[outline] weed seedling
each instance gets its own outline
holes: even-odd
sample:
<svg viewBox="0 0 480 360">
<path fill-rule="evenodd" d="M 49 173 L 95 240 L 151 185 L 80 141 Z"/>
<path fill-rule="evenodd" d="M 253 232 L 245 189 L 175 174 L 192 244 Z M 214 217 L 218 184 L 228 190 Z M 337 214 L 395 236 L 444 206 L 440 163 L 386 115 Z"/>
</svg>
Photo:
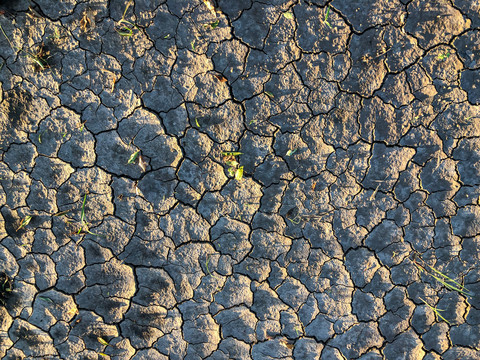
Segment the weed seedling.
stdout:
<svg viewBox="0 0 480 360">
<path fill-rule="evenodd" d="M 328 19 L 330 11 L 330 5 L 329 5 L 326 11 L 325 17 L 323 22 L 331 29 L 332 29 L 332 27 L 330 23 L 329 24 Z"/>
<path fill-rule="evenodd" d="M 445 311 L 432 306 L 427 303 L 424 299 L 420 298 L 424 304 L 428 306 L 437 316 L 439 318 L 446 322 L 448 324 L 450 324 L 450 322 L 443 317 L 440 313 L 440 311 Z"/>
<path fill-rule="evenodd" d="M 142 170 L 144 172 L 145 172 L 148 165 L 147 160 L 146 162 L 140 153 L 142 151 L 138 150 L 131 154 L 131 155 L 127 163 L 128 164 L 133 164 L 138 157 L 138 164 Z"/>
<path fill-rule="evenodd" d="M 138 26 L 131 22 L 126 20 L 125 19 L 126 14 L 129 7 L 133 4 L 133 0 L 128 1 L 121 19 L 117 22 L 116 27 L 115 29 L 118 34 L 125 37 L 131 37 L 133 34 L 133 30 L 137 29 L 138 30 L 139 30 Z"/>
<path fill-rule="evenodd" d="M 298 207 L 294 207 L 287 211 L 286 215 L 285 215 L 287 219 L 288 220 L 294 224 L 299 224 L 302 218 L 301 217 L 299 214 L 299 210 Z"/>
<path fill-rule="evenodd" d="M 98 234 L 94 233 L 89 230 L 87 220 L 86 222 L 85 210 L 87 198 L 87 194 L 85 194 L 84 197 L 82 204 L 81 211 L 80 223 L 80 227 L 76 233 L 78 234 L 87 233 L 91 235 L 97 236 L 101 236 Z"/>
<path fill-rule="evenodd" d="M 210 28 L 212 30 L 219 26 L 220 20 L 217 19 L 216 21 L 208 24 L 206 24 L 203 26 L 207 29 Z"/>
<path fill-rule="evenodd" d="M 27 216 L 23 218 L 20 224 L 16 230 L 17 232 L 21 229 L 28 225 L 30 222 L 32 218 L 32 216 Z"/>
<path fill-rule="evenodd" d="M 2 33 L 7 40 L 12 50 L 16 51 L 20 51 L 24 53 L 26 57 L 28 57 L 33 61 L 37 68 L 37 70 L 44 70 L 50 67 L 47 61 L 49 57 L 49 53 L 44 47 L 43 42 L 39 47 L 35 53 L 30 51 L 24 50 L 18 47 L 14 46 L 6 34 L 2 26 L 0 24 L 0 29 Z"/>
<path fill-rule="evenodd" d="M 265 93 L 269 98 L 274 99 L 274 97 L 273 93 L 269 92 L 270 91 L 265 91 Z"/>
<path fill-rule="evenodd" d="M 463 285 L 449 277 L 433 267 L 427 264 L 423 265 L 416 260 L 414 255 L 413 262 L 414 264 L 420 272 L 424 272 L 432 277 L 448 289 L 451 290 L 456 291 L 461 294 L 467 296 L 471 296 L 470 291 L 463 286 Z"/>
<path fill-rule="evenodd" d="M 446 52 L 440 54 L 436 57 L 440 60 L 445 60 L 451 55 L 450 51 L 446 51 Z"/>
<path fill-rule="evenodd" d="M 47 61 L 50 56 L 49 55 L 49 51 L 48 51 L 44 48 L 44 44 L 42 43 L 39 47 L 36 53 L 32 53 L 25 51 L 23 51 L 27 54 L 26 56 L 30 58 L 34 63 L 36 66 L 37 70 L 44 70 L 50 68 L 50 66 Z"/>
<path fill-rule="evenodd" d="M 293 149 L 289 149 L 286 154 L 286 156 L 291 156 L 299 149 L 297 148 Z"/>
<path fill-rule="evenodd" d="M 131 164 L 135 162 L 136 159 L 140 153 L 140 150 L 138 150 L 131 154 L 131 155 L 127 163 L 127 164 Z"/>
<path fill-rule="evenodd" d="M 0 273 L 0 304 L 6 305 L 5 304 L 5 300 L 4 300 L 8 295 L 10 293 L 13 291 L 13 283 L 11 279 L 4 273 Z"/>
<path fill-rule="evenodd" d="M 243 178 L 244 167 L 242 166 L 237 162 L 235 157 L 240 155 L 243 153 L 239 152 L 221 152 L 224 157 L 223 159 L 227 166 L 229 166 L 228 170 L 228 174 L 232 177 L 235 177 L 236 180 L 239 181 Z"/>
</svg>

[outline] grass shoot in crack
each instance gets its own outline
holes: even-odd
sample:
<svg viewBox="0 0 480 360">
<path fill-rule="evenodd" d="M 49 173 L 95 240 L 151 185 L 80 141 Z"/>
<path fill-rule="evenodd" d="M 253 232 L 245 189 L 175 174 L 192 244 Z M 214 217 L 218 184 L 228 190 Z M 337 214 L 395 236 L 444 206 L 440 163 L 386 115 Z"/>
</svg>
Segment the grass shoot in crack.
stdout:
<svg viewBox="0 0 480 360">
<path fill-rule="evenodd" d="M 130 6 L 133 5 L 133 0 L 129 0 L 127 3 L 121 19 L 115 24 L 115 31 L 120 35 L 124 37 L 129 37 L 133 36 L 134 30 L 139 30 L 138 26 L 135 24 L 125 19 L 126 14 Z"/>
<path fill-rule="evenodd" d="M 13 290 L 13 282 L 11 278 L 6 274 L 4 273 L 0 273 L 0 304 L 4 305 L 5 307 L 5 301 L 8 296 Z"/>
<path fill-rule="evenodd" d="M 467 297 L 473 294 L 461 284 L 433 267 L 433 266 L 427 264 L 416 254 L 414 254 L 412 261 L 419 271 L 421 273 L 427 274 L 436 280 L 445 287 L 450 290 L 456 291 L 456 292 Z"/>
<path fill-rule="evenodd" d="M 446 322 L 448 324 L 450 324 L 451 323 L 440 314 L 440 311 L 444 311 L 445 310 L 437 309 L 437 307 L 432 306 L 425 301 L 424 299 L 420 298 L 420 300 L 434 312 L 437 316 L 439 318 Z"/>
<path fill-rule="evenodd" d="M 238 181 L 242 180 L 243 177 L 244 167 L 239 164 L 236 160 L 236 156 L 242 155 L 242 153 L 240 152 L 231 152 L 226 151 L 222 152 L 222 154 L 224 156 L 223 160 L 228 167 L 227 171 L 230 177 L 233 177 Z"/>
<path fill-rule="evenodd" d="M 23 52 L 27 58 L 28 57 L 33 62 L 35 67 L 37 71 L 41 71 L 50 68 L 48 61 L 49 57 L 50 59 L 49 51 L 45 49 L 44 43 L 40 44 L 35 52 L 29 51 L 30 50 L 25 50 L 17 46 L 14 46 L 13 44 L 6 34 L 2 26 L 0 24 L 0 29 L 2 33 L 8 42 L 13 51 L 18 51 Z"/>
</svg>

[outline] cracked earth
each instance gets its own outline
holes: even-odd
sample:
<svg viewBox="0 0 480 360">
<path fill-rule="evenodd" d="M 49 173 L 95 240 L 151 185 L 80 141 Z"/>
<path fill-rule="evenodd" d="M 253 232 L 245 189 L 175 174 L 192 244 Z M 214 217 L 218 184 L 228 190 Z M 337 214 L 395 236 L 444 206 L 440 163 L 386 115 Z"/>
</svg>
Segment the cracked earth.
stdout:
<svg viewBox="0 0 480 360">
<path fill-rule="evenodd" d="M 480 4 L 474 0 L 216 0 L 137 0 L 129 7 L 126 0 L 14 0 L 0 2 L 0 111 L 0 358 L 5 359 L 113 359 L 117 360 L 324 359 L 480 359 Z"/>
</svg>

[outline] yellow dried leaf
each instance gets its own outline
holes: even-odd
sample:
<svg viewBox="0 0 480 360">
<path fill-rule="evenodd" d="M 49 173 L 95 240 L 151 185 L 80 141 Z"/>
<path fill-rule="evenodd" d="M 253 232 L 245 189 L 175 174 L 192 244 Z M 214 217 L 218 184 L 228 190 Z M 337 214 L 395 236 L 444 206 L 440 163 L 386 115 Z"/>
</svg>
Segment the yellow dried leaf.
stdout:
<svg viewBox="0 0 480 360">
<path fill-rule="evenodd" d="M 101 337 L 97 337 L 97 341 L 101 344 L 107 346 L 109 346 L 109 343 L 102 338 Z"/>
<path fill-rule="evenodd" d="M 211 13 L 212 13 L 212 15 L 216 16 L 216 12 L 214 7 L 210 0 L 203 0 L 203 2 Z"/>
</svg>

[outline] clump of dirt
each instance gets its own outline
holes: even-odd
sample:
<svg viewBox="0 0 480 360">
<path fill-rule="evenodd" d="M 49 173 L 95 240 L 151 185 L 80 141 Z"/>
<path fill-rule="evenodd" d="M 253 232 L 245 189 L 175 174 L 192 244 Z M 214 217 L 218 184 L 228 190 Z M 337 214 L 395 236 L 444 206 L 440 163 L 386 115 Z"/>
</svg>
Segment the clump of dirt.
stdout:
<svg viewBox="0 0 480 360">
<path fill-rule="evenodd" d="M 5 305 L 5 303 L 6 299 L 13 290 L 13 282 L 11 278 L 7 275 L 4 273 L 0 273 L 0 303 L 1 305 Z"/>
</svg>

